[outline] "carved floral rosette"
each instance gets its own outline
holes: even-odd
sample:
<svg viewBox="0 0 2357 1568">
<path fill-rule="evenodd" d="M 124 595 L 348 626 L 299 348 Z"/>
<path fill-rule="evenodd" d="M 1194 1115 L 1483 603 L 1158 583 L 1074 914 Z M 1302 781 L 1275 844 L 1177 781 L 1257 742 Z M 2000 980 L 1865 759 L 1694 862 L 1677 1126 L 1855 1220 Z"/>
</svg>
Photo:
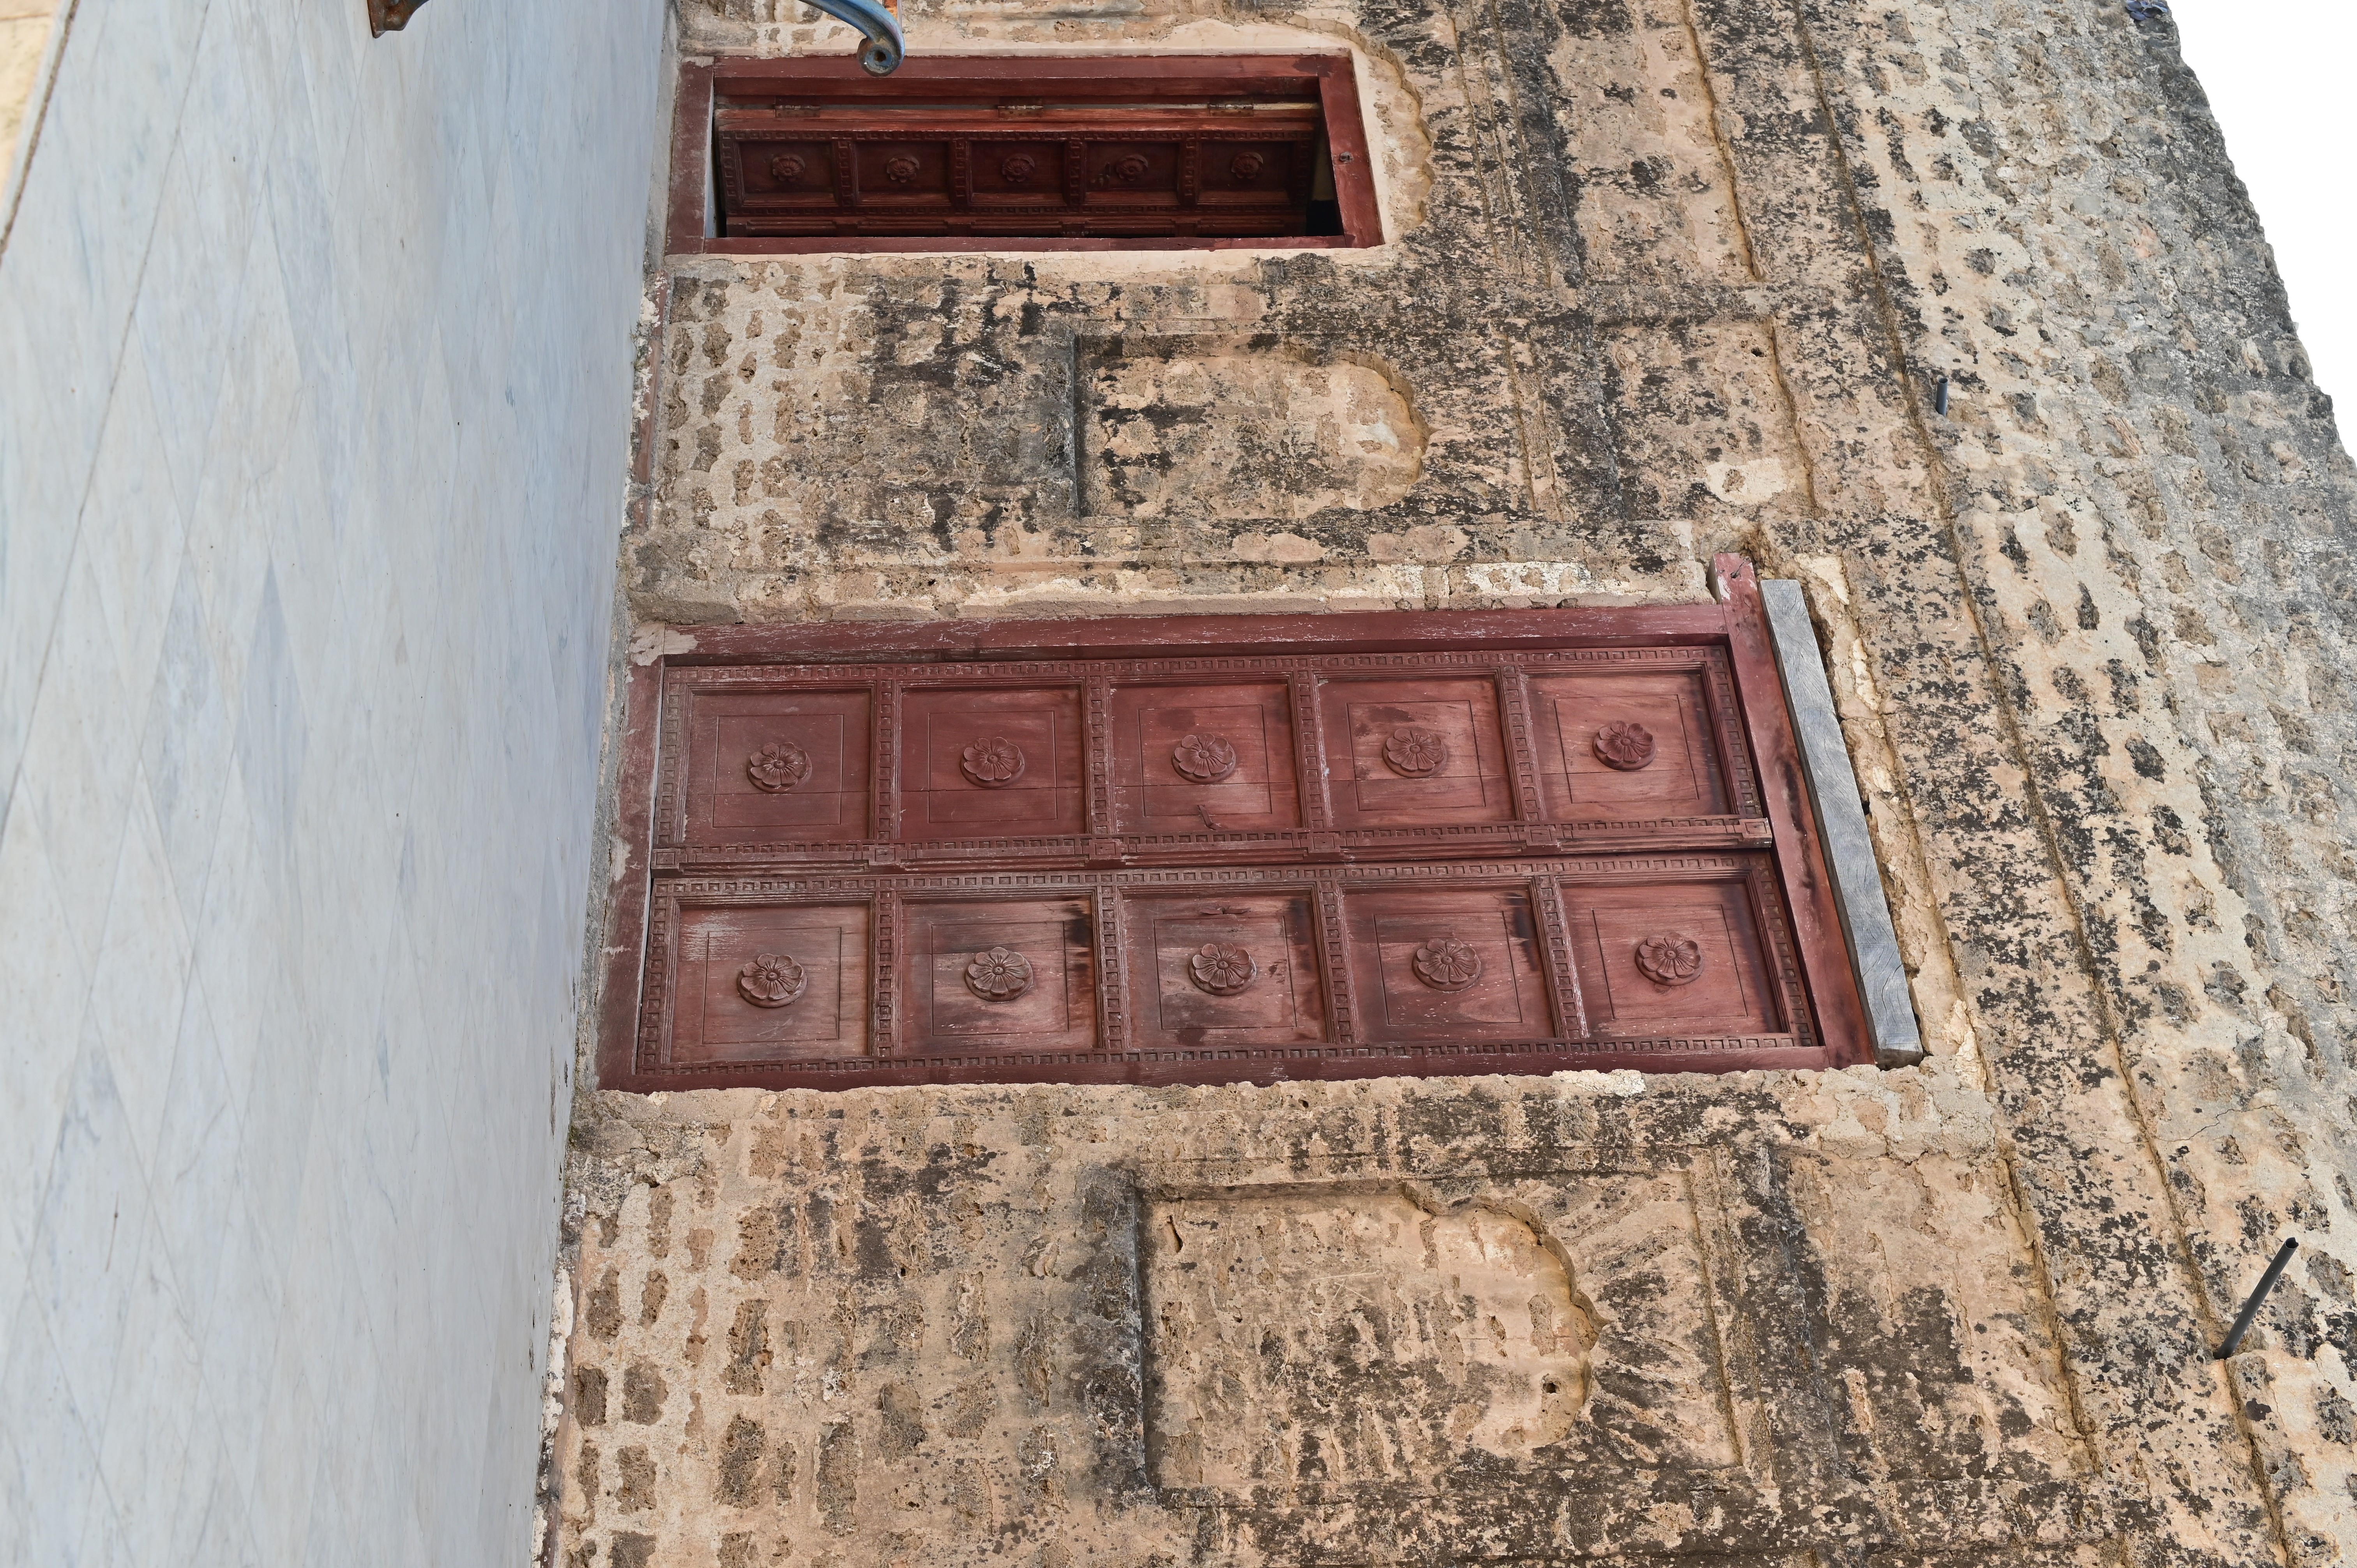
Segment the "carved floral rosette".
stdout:
<svg viewBox="0 0 2357 1568">
<path fill-rule="evenodd" d="M 1213 942 L 1204 944 L 1189 956 L 1188 965 L 1189 978 L 1198 988 L 1215 996 L 1234 996 L 1248 988 L 1257 977 L 1257 964 L 1247 950 L 1240 946 Z"/>
<path fill-rule="evenodd" d="M 784 1007 L 798 1000 L 808 988 L 807 970 L 789 955 L 762 953 L 740 969 L 736 984 L 740 995 L 752 1005 L 764 1008 Z"/>
<path fill-rule="evenodd" d="M 1239 757 L 1232 745 L 1222 736 L 1212 733 L 1188 734 L 1174 748 L 1172 758 L 1173 768 L 1182 777 L 1196 784 L 1211 784 L 1222 781 L 1233 774 L 1239 766 Z"/>
<path fill-rule="evenodd" d="M 1597 757 L 1609 768 L 1623 771 L 1640 770 L 1653 761 L 1656 753 L 1656 738 L 1643 725 L 1631 722 L 1613 722 L 1598 730 L 1592 740 L 1592 749 Z"/>
<path fill-rule="evenodd" d="M 1449 754 L 1445 739 L 1436 731 L 1411 725 L 1394 727 L 1383 744 L 1383 757 L 1390 769 L 1403 777 L 1419 779 L 1434 776 L 1447 765 Z"/>
<path fill-rule="evenodd" d="M 1705 957 L 1700 944 L 1690 937 L 1674 933 L 1656 933 L 1638 942 L 1633 960 L 1641 974 L 1661 985 L 1674 986 L 1688 984 L 1699 978 L 1705 966 Z"/>
<path fill-rule="evenodd" d="M 1436 936 L 1415 949 L 1412 958 L 1412 969 L 1418 979 L 1426 985 L 1442 992 L 1458 992 L 1470 988 L 1480 977 L 1484 964 L 1479 952 L 1467 943 L 1453 938 Z"/>
<path fill-rule="evenodd" d="M 961 771 L 972 783 L 984 788 L 1006 788 L 1017 782 L 1024 774 L 1028 761 L 1020 746 L 1006 736 L 987 736 L 973 742 L 963 749 L 960 760 Z"/>
<path fill-rule="evenodd" d="M 1003 947 L 994 947 L 974 956 L 964 969 L 964 979 L 968 988 L 984 1000 L 996 1002 L 1013 1000 L 1028 989 L 1035 975 L 1031 964 L 1022 954 Z"/>
<path fill-rule="evenodd" d="M 806 779 L 812 769 L 812 760 L 804 749 L 790 741 L 773 741 L 765 745 L 748 758 L 746 768 L 748 779 L 763 792 L 780 792 L 793 789 Z"/>
</svg>

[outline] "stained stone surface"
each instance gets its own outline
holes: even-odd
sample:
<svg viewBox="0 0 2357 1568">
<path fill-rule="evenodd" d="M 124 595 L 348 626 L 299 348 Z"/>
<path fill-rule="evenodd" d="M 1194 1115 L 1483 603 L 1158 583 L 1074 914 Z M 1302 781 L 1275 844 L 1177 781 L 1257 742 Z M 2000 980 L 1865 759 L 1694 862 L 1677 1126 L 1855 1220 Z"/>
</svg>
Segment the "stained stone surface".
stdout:
<svg viewBox="0 0 2357 1568">
<path fill-rule="evenodd" d="M 574 1553 L 645 1535 L 668 1562 L 923 1560 L 1013 1554 L 1016 1560 L 1383 1562 L 1976 1543 L 1995 1551 L 2103 1543 L 2150 1506 L 2100 1470 L 2074 1418 L 2058 1329 L 1995 1162 L 1986 1100 L 1944 1066 L 1900 1073 L 1658 1079 L 1626 1074 L 1161 1090 L 1042 1088 L 609 1098 L 576 1128 L 582 1188 L 569 1413 L 554 1455 Z"/>
<path fill-rule="evenodd" d="M 1394 376 L 1383 368 L 1282 345 L 1183 338 L 1082 344 L 1080 394 L 1084 411 L 1074 485 L 1077 510 L 1113 526 L 1187 516 L 1297 521 L 1332 510 L 1376 510 L 1400 501 L 1417 482 L 1427 439 Z"/>
<path fill-rule="evenodd" d="M 1675 0 L 1083 5 L 911 4 L 913 49 L 1351 48 L 1367 103 L 1387 243 L 1361 252 L 682 259 L 659 280 L 647 476 L 622 572 L 645 623 L 1698 599 L 1718 548 L 1805 585 L 1884 871 L 1930 1061 L 1835 1075 L 1390 1081 L 1254 1090 L 983 1089 L 584 1097 L 576 1108 L 568 1357 L 544 1484 L 566 1564 L 1558 1563 L 2328 1564 L 2357 1557 L 2357 1085 L 2349 910 L 2352 469 L 2299 351 L 2262 242 L 2164 17 L 2139 23 L 2110 0 Z M 687 7 L 691 48 L 835 51 L 849 36 L 771 0 Z M 2283 1236 L 2303 1246 L 2242 1356 L 2212 1359 L 2228 1319 Z"/>
</svg>

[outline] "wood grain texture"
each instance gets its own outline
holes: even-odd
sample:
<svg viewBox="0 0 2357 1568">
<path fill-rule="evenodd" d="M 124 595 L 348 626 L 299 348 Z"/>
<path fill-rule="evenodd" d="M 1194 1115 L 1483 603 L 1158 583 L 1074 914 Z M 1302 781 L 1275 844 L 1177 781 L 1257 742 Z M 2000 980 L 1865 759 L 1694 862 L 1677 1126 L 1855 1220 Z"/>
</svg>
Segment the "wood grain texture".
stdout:
<svg viewBox="0 0 2357 1568">
<path fill-rule="evenodd" d="M 957 629 L 967 648 L 944 648 L 942 628 L 732 628 L 656 639 L 669 653 L 634 682 L 625 824 L 657 820 L 618 915 L 610 961 L 607 1088 L 1036 1080 L 1178 1082 L 1628 1065 L 1672 1071 L 1849 1064 L 1865 1047 L 1841 928 L 1813 902 L 1826 881 L 1804 796 L 1788 779 L 1798 755 L 1751 593 L 1721 607 L 1251 619 L 1184 625 L 1195 644 L 1141 657 L 1135 622 Z"/>
<path fill-rule="evenodd" d="M 887 80 L 869 77 L 834 59 L 737 59 L 683 66 L 673 138 L 668 249 L 673 253 L 772 254 L 905 249 L 1325 248 L 1376 245 L 1383 237 L 1354 76 L 1346 55 L 911 59 Z M 1322 175 L 1330 177 L 1338 233 L 1312 233 L 1311 199 Z"/>
</svg>

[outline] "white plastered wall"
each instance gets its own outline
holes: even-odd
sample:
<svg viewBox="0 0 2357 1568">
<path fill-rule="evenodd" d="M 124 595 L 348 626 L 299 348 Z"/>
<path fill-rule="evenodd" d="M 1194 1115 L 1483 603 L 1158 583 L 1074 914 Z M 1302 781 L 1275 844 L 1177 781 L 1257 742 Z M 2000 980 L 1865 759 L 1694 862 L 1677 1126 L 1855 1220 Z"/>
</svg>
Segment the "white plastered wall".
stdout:
<svg viewBox="0 0 2357 1568">
<path fill-rule="evenodd" d="M 0 1563 L 492 1564 L 525 1557 L 590 857 L 612 596 L 663 40 L 661 0 L 436 0 L 401 34 L 371 41 L 361 0 L 80 0 L 0 264 Z"/>
</svg>

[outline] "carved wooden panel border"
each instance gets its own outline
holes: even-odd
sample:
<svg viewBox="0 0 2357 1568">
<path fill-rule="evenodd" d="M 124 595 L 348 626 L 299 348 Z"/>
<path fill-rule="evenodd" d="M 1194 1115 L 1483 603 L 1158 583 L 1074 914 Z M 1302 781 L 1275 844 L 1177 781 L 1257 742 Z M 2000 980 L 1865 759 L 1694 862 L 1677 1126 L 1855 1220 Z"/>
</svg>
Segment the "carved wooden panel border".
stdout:
<svg viewBox="0 0 2357 1568">
<path fill-rule="evenodd" d="M 1158 1082 L 1515 1070 L 1609 1065 L 1689 1071 L 1824 1064 L 1769 860 L 1755 854 L 1218 870 L 657 878 L 634 1075 L 672 1084 L 713 1078 L 765 1085 L 1032 1079 Z M 1155 996 L 1128 997 L 1154 900 L 1211 903 L 1251 896 L 1294 898 L 1317 915 L 1311 973 L 1288 989 L 1320 999 L 1298 1017 L 1297 1039 L 1270 1043 L 1261 1018 L 1225 1032 L 1254 1043 L 1146 1039 Z M 1692 922 L 1647 912 L 1636 923 L 1684 950 L 1701 976 L 1649 971 L 1647 953 L 1577 948 L 1563 908 L 1586 915 L 1623 889 L 1651 904 L 1676 889 L 1713 889 L 1737 902 L 1747 929 L 1709 947 Z M 873 999 L 871 1024 L 834 1017 L 805 1039 L 856 1043 L 859 1049 L 750 1046 L 745 1034 L 718 1041 L 698 1026 L 703 998 L 751 1000 L 738 1024 L 798 1023 L 817 992 Z M 1645 992 L 1644 1018 L 1738 1020 L 1760 1027 L 1692 1033 L 1590 1026 L 1578 997 L 1601 983 Z M 1088 993 L 1063 997 L 1050 1021 L 989 1026 L 979 1005 L 1038 996 L 1051 971 L 1089 975 Z M 923 933 L 935 908 L 970 933 L 956 955 L 1006 971 L 955 988 L 931 961 Z M 1234 994 L 1268 995 L 1285 961 L 1276 944 L 1253 940 L 1203 955 L 1233 964 Z M 838 978 L 823 955 L 791 950 L 794 932 L 856 927 L 860 972 Z M 1681 1015 L 1676 1001 L 1723 975 L 1753 1015 L 1718 1006 Z M 928 983 L 941 984 L 963 1017 L 928 1031 Z M 755 993 L 782 966 L 797 991 L 773 1004 Z M 1521 1022 L 1453 1004 L 1459 994 L 1503 1006 Z M 1226 990 L 1217 974 L 1198 971 L 1191 984 L 1217 996 Z M 1072 956 L 1041 949 L 1066 932 Z"/>
<path fill-rule="evenodd" d="M 1495 855 L 1550 848 L 1758 847 L 1772 842 L 1725 649 L 1660 647 L 1614 650 L 1544 650 L 1501 655 L 1463 651 L 1293 657 L 672 668 L 664 678 L 662 810 L 654 850 L 658 870 L 701 871 L 798 865 L 1029 863 L 1042 865 L 1121 864 L 1141 859 L 1269 863 L 1328 854 L 1356 858 Z M 1115 690 L 1200 691 L 1256 677 L 1286 681 L 1290 695 L 1284 716 L 1292 735 L 1291 829 L 1222 827 L 1209 815 L 1200 832 L 1154 832 L 1118 821 L 1110 780 L 1117 774 L 1112 707 Z M 899 716 L 914 693 L 967 693 L 960 704 L 1002 703 L 1019 693 L 1061 706 L 1085 693 L 1084 765 L 1061 785 L 1075 800 L 1060 832 L 1053 816 L 1039 816 L 1040 830 L 969 836 L 910 828 L 891 780 L 912 738 Z M 864 694 L 870 719 L 866 773 L 877 793 L 866 832 L 692 832 L 688 808 L 690 771 L 709 767 L 691 736 L 721 733 L 697 716 L 705 705 L 809 699 L 823 693 Z M 1373 812 L 1356 825 L 1335 828 L 1335 767 L 1350 765 L 1350 747 L 1318 693 L 1387 676 L 1387 688 L 1451 678 L 1491 684 L 1508 750 L 1491 822 L 1381 822 Z M 1706 697 L 1693 767 L 1709 772 L 1732 811 L 1705 815 L 1588 812 L 1549 796 L 1531 713 L 1531 681 L 1563 675 L 1688 675 Z M 772 800 L 808 793 L 807 752 L 796 746 L 800 778 L 737 782 L 737 790 L 779 789 Z M 726 766 L 763 767 L 747 742 Z M 1005 799 L 1040 779 L 1035 758 Z M 1439 820 L 1438 808 L 1414 812 Z"/>
</svg>

